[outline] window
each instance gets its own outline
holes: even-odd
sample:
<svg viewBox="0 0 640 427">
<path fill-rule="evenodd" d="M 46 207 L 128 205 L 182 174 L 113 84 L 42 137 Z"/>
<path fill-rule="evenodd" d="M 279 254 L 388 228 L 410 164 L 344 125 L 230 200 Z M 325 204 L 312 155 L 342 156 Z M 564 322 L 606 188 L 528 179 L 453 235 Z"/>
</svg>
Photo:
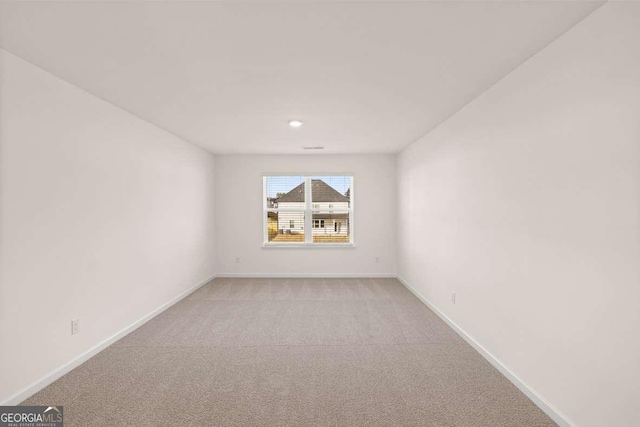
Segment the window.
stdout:
<svg viewBox="0 0 640 427">
<path fill-rule="evenodd" d="M 325 244 L 342 245 L 352 245 L 353 238 L 353 176 L 263 176 L 264 245 L 321 245 Z"/>
</svg>

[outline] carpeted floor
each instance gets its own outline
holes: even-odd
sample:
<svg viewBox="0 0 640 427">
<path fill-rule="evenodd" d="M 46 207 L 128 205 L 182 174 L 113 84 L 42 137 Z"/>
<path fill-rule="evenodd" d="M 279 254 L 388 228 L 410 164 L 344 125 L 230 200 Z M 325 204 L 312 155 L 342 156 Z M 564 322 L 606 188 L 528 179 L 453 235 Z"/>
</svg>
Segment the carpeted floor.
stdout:
<svg viewBox="0 0 640 427">
<path fill-rule="evenodd" d="M 414 426 L 544 426 L 556 424 L 395 279 L 216 279 L 24 402 L 25 405 L 64 405 L 65 426 L 154 426 L 158 425 L 209 426 L 235 425 L 240 426 L 359 426 L 363 425 Z"/>
</svg>

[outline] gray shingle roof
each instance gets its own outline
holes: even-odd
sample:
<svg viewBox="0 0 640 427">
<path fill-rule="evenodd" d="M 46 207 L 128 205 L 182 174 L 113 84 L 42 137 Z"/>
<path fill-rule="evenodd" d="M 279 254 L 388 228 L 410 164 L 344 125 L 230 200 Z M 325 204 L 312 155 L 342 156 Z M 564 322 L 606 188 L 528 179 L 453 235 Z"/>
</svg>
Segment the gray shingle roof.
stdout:
<svg viewBox="0 0 640 427">
<path fill-rule="evenodd" d="M 314 179 L 312 182 L 312 195 L 314 203 L 331 202 L 349 202 L 349 198 L 343 195 L 320 179 Z M 283 202 L 304 202 L 305 183 L 302 183 L 276 200 L 278 203 Z"/>
</svg>

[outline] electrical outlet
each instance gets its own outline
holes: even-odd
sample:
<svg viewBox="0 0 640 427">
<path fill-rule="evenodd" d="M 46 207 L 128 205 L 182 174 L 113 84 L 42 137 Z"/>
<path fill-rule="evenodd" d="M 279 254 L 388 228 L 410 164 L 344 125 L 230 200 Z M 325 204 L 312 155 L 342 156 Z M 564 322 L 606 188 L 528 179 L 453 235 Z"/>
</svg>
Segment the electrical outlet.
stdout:
<svg viewBox="0 0 640 427">
<path fill-rule="evenodd" d="M 79 333 L 79 323 L 80 319 L 72 319 L 71 322 L 71 334 L 74 335 Z"/>
<path fill-rule="evenodd" d="M 235 263 L 240 263 L 240 257 L 236 257 L 235 259 Z"/>
<path fill-rule="evenodd" d="M 452 304 L 456 305 L 456 294 L 455 292 L 451 292 L 451 300 Z"/>
<path fill-rule="evenodd" d="M 375 263 L 380 263 L 380 257 L 375 257 Z"/>
</svg>

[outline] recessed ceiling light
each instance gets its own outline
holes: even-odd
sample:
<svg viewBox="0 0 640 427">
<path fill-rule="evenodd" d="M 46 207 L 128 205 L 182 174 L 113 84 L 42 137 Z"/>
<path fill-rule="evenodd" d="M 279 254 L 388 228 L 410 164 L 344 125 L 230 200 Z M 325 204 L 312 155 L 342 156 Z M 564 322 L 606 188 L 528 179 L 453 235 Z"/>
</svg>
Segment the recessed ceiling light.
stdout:
<svg viewBox="0 0 640 427">
<path fill-rule="evenodd" d="M 302 126 L 303 124 L 303 122 L 299 120 L 290 120 L 288 123 L 290 127 L 294 128 L 298 128 Z"/>
</svg>

